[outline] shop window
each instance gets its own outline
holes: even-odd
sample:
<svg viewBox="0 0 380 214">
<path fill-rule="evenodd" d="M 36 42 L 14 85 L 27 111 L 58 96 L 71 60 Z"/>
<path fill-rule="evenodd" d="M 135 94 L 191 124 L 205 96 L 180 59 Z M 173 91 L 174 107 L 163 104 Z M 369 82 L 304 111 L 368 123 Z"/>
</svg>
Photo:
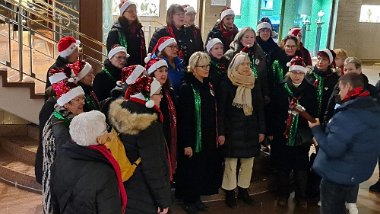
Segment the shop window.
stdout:
<svg viewBox="0 0 380 214">
<path fill-rule="evenodd" d="M 359 22 L 376 23 L 380 23 L 380 5 L 362 5 L 361 8 L 360 17 Z"/>
<path fill-rule="evenodd" d="M 187 4 L 195 8 L 196 11 L 198 7 L 198 0 L 185 0 L 187 1 L 179 0 L 167 0 L 167 9 L 169 8 L 171 4 L 177 4 L 184 5 L 184 1 L 186 5 Z"/>
<path fill-rule="evenodd" d="M 231 0 L 231 10 L 232 8 L 236 16 L 240 16 L 241 14 L 241 1 L 243 0 Z"/>
<path fill-rule="evenodd" d="M 159 15 L 160 1 L 158 0 L 143 0 L 141 1 L 135 1 L 136 5 L 137 12 L 138 16 L 158 17 Z M 115 16 L 119 16 L 119 5 L 120 1 L 118 0 L 113 0 L 112 3 L 112 14 Z"/>
</svg>

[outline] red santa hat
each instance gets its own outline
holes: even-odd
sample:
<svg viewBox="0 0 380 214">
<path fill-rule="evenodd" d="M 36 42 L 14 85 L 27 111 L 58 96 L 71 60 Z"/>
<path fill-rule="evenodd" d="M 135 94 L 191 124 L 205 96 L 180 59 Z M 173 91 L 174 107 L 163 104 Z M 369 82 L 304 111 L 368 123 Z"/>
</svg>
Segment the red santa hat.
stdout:
<svg viewBox="0 0 380 214">
<path fill-rule="evenodd" d="M 308 70 L 306 67 L 306 65 L 302 57 L 296 56 L 292 58 L 290 62 L 287 63 L 288 68 L 289 66 L 289 70 L 290 72 L 294 71 L 297 71 L 302 72 L 306 74 Z"/>
<path fill-rule="evenodd" d="M 219 44 L 223 44 L 221 40 L 217 38 L 212 38 L 214 39 L 210 39 L 207 43 L 206 48 L 207 52 L 211 52 L 210 51 L 215 45 L 221 43 Z"/>
<path fill-rule="evenodd" d="M 288 35 L 291 35 L 297 37 L 298 35 L 302 30 L 301 28 L 295 27 L 293 29 L 292 27 L 288 33 Z"/>
<path fill-rule="evenodd" d="M 222 21 L 224 17 L 229 16 L 235 16 L 235 15 L 234 11 L 230 8 L 229 7 L 225 7 L 222 11 L 220 16 L 220 20 Z"/>
<path fill-rule="evenodd" d="M 257 26 L 256 30 L 258 31 L 256 32 L 259 32 L 263 29 L 267 29 L 272 30 L 272 27 L 270 23 L 266 22 L 260 22 Z"/>
<path fill-rule="evenodd" d="M 52 85 L 53 89 L 56 95 L 58 105 L 63 106 L 70 101 L 80 95 L 84 95 L 85 94 L 82 88 L 83 87 L 81 87 L 77 85 L 73 82 L 65 80 L 63 80 Z"/>
<path fill-rule="evenodd" d="M 52 84 L 56 83 L 69 78 L 71 77 L 71 72 L 70 68 L 65 66 L 66 67 L 57 68 L 53 68 L 49 69 L 48 74 L 49 82 Z"/>
<path fill-rule="evenodd" d="M 76 83 L 80 81 L 83 78 L 90 72 L 92 71 L 92 67 L 89 63 L 84 61 L 79 60 L 71 64 L 68 64 L 68 67 L 70 67 L 74 75 L 73 74 Z"/>
<path fill-rule="evenodd" d="M 335 59 L 336 55 L 334 51 L 330 49 L 326 49 L 324 50 L 318 51 L 317 56 L 325 56 L 325 57 L 327 56 L 329 60 L 330 65 L 335 65 Z"/>
<path fill-rule="evenodd" d="M 157 79 L 153 77 L 149 77 L 145 75 L 144 75 L 140 77 L 139 77 L 134 84 L 130 85 L 128 85 L 125 95 L 125 99 L 130 99 L 131 97 L 146 101 L 145 106 L 148 108 L 153 108 L 155 103 L 154 102 L 154 101 L 150 99 L 154 94 L 160 90 L 161 90 L 161 86 L 162 87 L 160 83 Z"/>
<path fill-rule="evenodd" d="M 122 46 L 117 45 L 115 46 L 109 51 L 108 55 L 108 59 L 110 59 L 115 55 L 120 52 L 124 52 L 125 53 L 127 58 L 131 57 L 130 56 L 127 52 L 126 48 Z"/>
<path fill-rule="evenodd" d="M 148 62 L 145 67 L 147 69 L 148 75 L 152 74 L 153 73 L 159 68 L 164 67 L 162 66 L 168 67 L 168 66 L 167 62 L 164 59 L 154 58 L 149 61 Z"/>
<path fill-rule="evenodd" d="M 131 1 L 121 1 L 121 3 L 119 5 L 120 12 L 120 16 L 122 16 L 125 11 L 126 11 L 129 6 L 133 5 L 137 6 L 135 5 L 137 4 Z"/>
<path fill-rule="evenodd" d="M 165 37 L 162 37 L 158 40 L 151 53 L 148 54 L 146 58 L 145 56 L 144 62 L 147 63 L 148 63 L 148 61 L 152 59 L 152 55 L 157 55 L 157 52 L 161 52 L 162 51 L 168 46 L 175 43 L 175 44 L 177 43 L 175 39 L 171 37 L 167 36 L 163 36 Z"/>
<path fill-rule="evenodd" d="M 142 76 L 146 70 L 145 69 L 143 66 L 139 65 L 131 65 L 127 67 L 124 67 L 122 70 L 122 77 L 121 81 L 119 81 L 118 80 L 117 85 L 120 86 L 125 83 L 126 83 L 129 85 L 134 84 L 138 78 Z"/>
<path fill-rule="evenodd" d="M 76 48 L 80 45 L 80 41 L 75 39 L 74 37 L 70 36 L 66 36 L 62 38 L 61 38 L 58 43 L 58 48 L 59 56 L 65 58 L 73 53 Z"/>
</svg>

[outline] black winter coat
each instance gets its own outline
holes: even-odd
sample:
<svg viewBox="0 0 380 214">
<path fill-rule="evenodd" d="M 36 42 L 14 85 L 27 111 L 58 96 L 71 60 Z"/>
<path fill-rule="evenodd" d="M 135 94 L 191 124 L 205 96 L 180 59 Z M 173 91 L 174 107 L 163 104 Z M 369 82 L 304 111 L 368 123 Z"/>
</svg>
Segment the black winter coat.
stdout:
<svg viewBox="0 0 380 214">
<path fill-rule="evenodd" d="M 302 105 L 311 116 L 316 117 L 317 115 L 317 99 L 316 92 L 315 88 L 311 85 L 305 80 L 296 88 L 288 77 L 284 82 L 278 85 L 274 88 L 269 107 L 271 113 L 269 118 L 268 131 L 269 135 L 274 136 L 274 142 L 283 144 L 284 146 L 286 139 L 284 133 L 286 129 L 286 121 L 288 117 L 289 105 L 292 98 L 289 94 L 285 87 L 285 82 L 292 92 L 294 97 L 299 98 L 299 104 Z M 312 134 L 307 121 L 303 117 L 299 116 L 297 134 L 296 140 L 302 138 L 304 142 L 297 141 L 299 143 L 307 144 L 311 143 Z"/>
<path fill-rule="evenodd" d="M 219 131 L 219 135 L 225 135 L 225 156 L 229 158 L 249 158 L 258 156 L 260 152 L 259 133 L 265 134 L 264 103 L 259 82 L 255 82 L 255 87 L 251 90 L 253 111 L 252 115 L 248 116 L 245 115 L 242 108 L 238 108 L 232 105 L 234 99 L 236 94 L 237 86 L 234 86 L 229 79 L 225 79 L 221 84 L 221 95 L 218 103 L 219 119 L 218 127 Z"/>
<path fill-rule="evenodd" d="M 145 41 L 144 32 L 140 23 L 135 23 L 133 28 L 124 17 L 119 17 L 117 21 L 113 25 L 109 31 L 106 43 L 108 53 L 111 50 L 113 45 L 117 44 L 121 45 L 120 43 L 119 33 L 124 34 L 127 44 L 127 52 L 130 56 L 127 61 L 127 65 L 125 66 L 138 64 L 144 66 L 145 64 L 144 59 L 147 55 Z"/>
<path fill-rule="evenodd" d="M 221 87 L 221 83 L 226 77 L 227 79 L 227 71 L 229 62 L 228 61 L 224 56 L 220 59 L 216 59 L 215 57 L 210 56 L 211 58 L 209 74 L 209 77 L 208 77 L 214 89 L 217 100 L 218 100 L 220 96 Z"/>
<path fill-rule="evenodd" d="M 321 98 L 321 103 L 318 102 L 318 111 L 317 116 L 320 120 L 320 122 L 322 126 L 326 125 L 327 121 L 324 120 L 324 115 L 327 109 L 327 105 L 333 91 L 337 83 L 339 78 L 336 73 L 335 73 L 330 69 L 324 72 L 321 71 L 314 67 L 314 70 L 306 75 L 305 78 L 308 82 L 316 88 L 317 92 L 317 102 L 318 100 L 318 86 L 315 84 L 318 82 L 316 76 L 320 77 L 323 79 L 323 83 L 324 85 L 322 91 L 320 92 L 322 97 Z"/>
<path fill-rule="evenodd" d="M 121 80 L 121 69 L 114 67 L 108 59 L 107 58 L 104 62 L 104 67 L 102 71 L 96 74 L 95 78 L 93 82 L 93 89 L 99 101 L 100 102 L 111 96 L 111 90 L 115 88 L 116 84 L 117 81 Z M 110 75 L 108 75 L 105 71 L 106 68 Z"/>
<path fill-rule="evenodd" d="M 255 67 L 257 71 L 257 75 L 256 82 L 261 82 L 258 84 L 261 88 L 262 96 L 265 97 L 269 97 L 269 88 L 268 81 L 267 66 L 266 61 L 267 63 L 266 55 L 265 53 L 257 43 L 256 42 L 253 46 L 248 49 L 248 54 L 250 58 L 251 62 L 251 66 L 255 66 Z M 234 40 L 234 42 L 230 44 L 230 48 L 224 55 L 230 63 L 232 61 L 233 57 L 243 49 L 243 47 L 240 42 Z"/>
<path fill-rule="evenodd" d="M 223 34 L 220 29 L 220 22 L 217 22 L 208 34 L 207 39 L 207 41 L 214 38 L 217 38 L 221 40 L 223 44 L 224 48 L 224 52 L 227 52 L 225 51 L 229 50 L 231 42 L 233 41 L 235 37 L 239 30 L 238 29 L 235 24 L 231 32 L 231 36 L 227 38 L 224 37 Z M 206 43 L 207 45 L 207 42 Z"/>
<path fill-rule="evenodd" d="M 70 214 L 95 214 L 99 213 L 120 214 L 122 211 L 122 206 L 117 179 L 115 172 L 108 160 L 98 151 L 83 147 L 72 142 L 62 146 L 55 159 L 52 188 L 52 196 L 55 207 L 57 210 L 53 213 Z"/>
<path fill-rule="evenodd" d="M 184 66 L 188 66 L 189 59 L 192 54 L 197 51 L 203 51 L 203 45 L 200 43 L 203 41 L 198 41 L 199 44 L 195 44 L 195 40 L 196 41 L 194 37 L 193 32 L 189 27 L 182 26 L 179 30 L 173 26 L 173 31 L 180 52 L 181 50 L 183 54 Z M 157 29 L 157 30 L 153 35 L 150 41 L 148 52 L 151 53 L 154 47 L 157 43 L 160 38 L 166 36 L 170 36 L 168 29 L 165 25 L 164 27 Z"/>
<path fill-rule="evenodd" d="M 122 98 L 111 103 L 108 117 L 112 125 L 120 133 L 120 138 L 124 145 L 128 159 L 133 163 L 141 156 L 141 162 L 137 167 L 132 177 L 124 183 L 128 199 L 126 213 L 131 214 L 145 214 L 157 213 L 157 207 L 166 208 L 171 205 L 170 176 L 165 138 L 162 131 L 162 125 L 158 119 L 157 112 L 153 109 L 146 108 L 145 105 L 131 100 L 125 102 Z M 134 121 L 132 124 L 130 121 Z"/>
<path fill-rule="evenodd" d="M 199 199 L 199 195 L 209 195 L 218 193 L 218 190 L 221 185 L 221 167 L 222 161 L 219 156 L 218 152 L 218 148 L 216 140 L 217 136 L 215 96 L 210 87 L 208 78 L 203 79 L 203 83 L 196 79 L 193 75 L 188 73 L 185 77 L 185 83 L 180 87 L 178 106 L 177 110 L 178 114 L 178 161 L 176 187 L 176 196 L 184 199 L 185 202 L 194 202 Z M 195 148 L 196 144 L 197 128 L 197 122 L 195 110 L 195 101 L 193 89 L 198 89 L 201 102 L 200 115 L 201 113 L 201 142 L 202 148 L 200 152 L 196 152 Z M 184 148 L 191 147 L 193 151 L 193 157 L 184 156 Z"/>
<path fill-rule="evenodd" d="M 81 82 L 79 82 L 78 85 L 81 86 L 85 93 L 85 99 L 84 112 L 87 112 L 93 110 L 98 110 L 100 109 L 98 100 L 95 93 L 94 94 L 93 88 L 92 86 L 88 86 L 84 84 Z"/>
<path fill-rule="evenodd" d="M 193 34 L 195 39 L 194 43 L 195 43 L 196 46 L 197 44 L 196 50 L 200 51 L 204 49 L 204 45 L 201 32 L 199 28 L 200 27 L 198 27 L 194 25 L 190 26 L 187 27 L 193 32 Z"/>
</svg>

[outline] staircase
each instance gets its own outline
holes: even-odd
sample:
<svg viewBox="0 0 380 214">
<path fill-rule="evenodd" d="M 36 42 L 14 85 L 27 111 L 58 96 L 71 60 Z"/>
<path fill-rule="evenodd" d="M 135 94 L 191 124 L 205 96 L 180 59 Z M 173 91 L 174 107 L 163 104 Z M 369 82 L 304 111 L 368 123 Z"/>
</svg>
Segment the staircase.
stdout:
<svg viewBox="0 0 380 214">
<path fill-rule="evenodd" d="M 41 193 L 41 185 L 36 182 L 34 169 L 35 157 L 38 145 L 38 136 L 39 131 L 37 126 L 33 125 L 0 125 L 2 130 L 0 134 L 0 181 L 5 182 L 23 189 L 34 192 Z"/>
</svg>

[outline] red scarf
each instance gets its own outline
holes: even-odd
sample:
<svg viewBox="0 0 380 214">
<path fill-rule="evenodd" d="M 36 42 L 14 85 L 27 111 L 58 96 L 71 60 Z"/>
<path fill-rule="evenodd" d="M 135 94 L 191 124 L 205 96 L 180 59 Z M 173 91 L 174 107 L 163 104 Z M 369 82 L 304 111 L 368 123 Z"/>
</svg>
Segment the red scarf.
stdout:
<svg viewBox="0 0 380 214">
<path fill-rule="evenodd" d="M 178 57 L 181 57 L 179 58 L 184 59 L 184 55 L 182 50 L 180 49 L 181 47 L 180 43 L 179 43 L 177 38 L 176 37 L 174 33 L 173 27 L 171 26 L 167 26 L 167 30 L 170 36 L 171 37 L 175 39 L 178 45 Z"/>
<path fill-rule="evenodd" d="M 230 30 L 226 29 L 222 22 L 222 20 L 219 25 L 220 32 L 222 33 L 223 43 L 223 44 L 227 44 L 228 45 L 233 41 L 234 37 L 237 33 L 238 32 L 236 27 L 234 24 L 234 27 Z"/>
<path fill-rule="evenodd" d="M 177 150 L 177 123 L 176 110 L 174 104 L 170 95 L 169 90 L 164 90 L 164 95 L 167 101 L 168 109 L 169 110 L 170 124 L 171 143 L 170 148 L 171 168 L 173 174 L 174 174 L 176 170 L 176 166 L 177 156 L 176 158 Z"/>
<path fill-rule="evenodd" d="M 353 99 L 357 97 L 365 97 L 370 96 L 370 95 L 369 91 L 366 90 L 362 87 L 358 87 L 356 88 L 355 88 L 348 92 L 345 97 L 342 101 L 345 102 L 349 100 Z"/>
<path fill-rule="evenodd" d="M 125 188 L 122 181 L 121 174 L 120 166 L 119 165 L 112 155 L 110 151 L 103 145 L 91 145 L 93 146 L 88 146 L 88 148 L 99 151 L 102 155 L 106 158 L 113 168 L 116 174 L 119 188 L 119 192 L 121 197 L 122 203 L 122 213 L 125 213 L 125 209 L 127 204 L 127 197 Z"/>
</svg>

